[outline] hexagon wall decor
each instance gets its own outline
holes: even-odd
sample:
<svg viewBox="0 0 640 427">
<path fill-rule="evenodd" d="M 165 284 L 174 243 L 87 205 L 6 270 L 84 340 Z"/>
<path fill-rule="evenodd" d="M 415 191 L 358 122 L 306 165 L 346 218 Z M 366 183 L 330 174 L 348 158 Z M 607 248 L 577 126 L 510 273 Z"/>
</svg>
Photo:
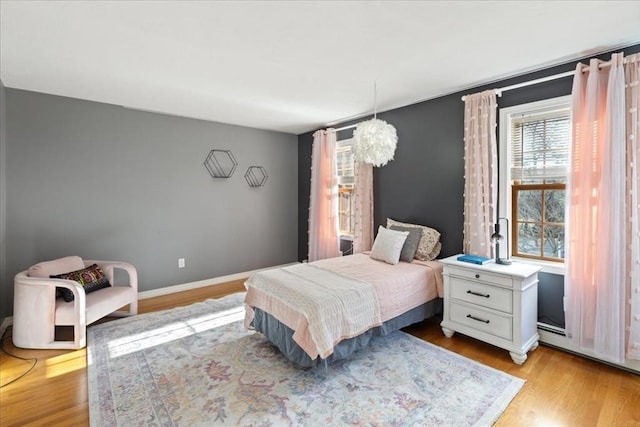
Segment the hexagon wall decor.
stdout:
<svg viewBox="0 0 640 427">
<path fill-rule="evenodd" d="M 204 164 L 210 174 L 214 178 L 228 178 L 232 176 L 237 166 L 237 162 L 233 154 L 230 150 L 212 149 L 204 162 Z"/>
<path fill-rule="evenodd" d="M 268 178 L 268 176 L 265 168 L 261 166 L 250 166 L 247 170 L 245 174 L 245 178 L 250 187 L 259 187 L 264 186 Z"/>
</svg>

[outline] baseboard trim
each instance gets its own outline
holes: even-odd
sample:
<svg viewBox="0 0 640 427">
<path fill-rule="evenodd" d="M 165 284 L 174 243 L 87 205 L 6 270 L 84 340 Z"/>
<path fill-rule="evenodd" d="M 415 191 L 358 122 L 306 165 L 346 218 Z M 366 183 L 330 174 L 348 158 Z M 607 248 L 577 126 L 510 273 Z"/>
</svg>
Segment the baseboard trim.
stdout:
<svg viewBox="0 0 640 427">
<path fill-rule="evenodd" d="M 224 276 L 181 284 L 168 286 L 152 290 L 139 292 L 138 297 L 139 300 L 162 296 L 184 291 L 195 289 L 208 286 L 221 284 L 237 280 L 245 279 L 258 272 L 287 266 L 296 264 L 298 263 L 289 263 L 276 266 L 253 270 Z"/>
<path fill-rule="evenodd" d="M 13 322 L 11 321 L 13 320 L 12 316 L 8 316 L 10 317 L 5 317 L 0 325 L 0 338 L 4 337 L 5 332 L 7 329 L 7 328 L 11 326 Z"/>
<path fill-rule="evenodd" d="M 598 357 L 595 355 L 584 351 L 575 347 L 567 337 L 538 328 L 538 331 L 540 343 L 584 357 L 588 358 L 592 360 L 626 370 L 640 376 L 640 361 L 626 359 L 624 364 L 620 364 L 611 362 Z"/>
</svg>

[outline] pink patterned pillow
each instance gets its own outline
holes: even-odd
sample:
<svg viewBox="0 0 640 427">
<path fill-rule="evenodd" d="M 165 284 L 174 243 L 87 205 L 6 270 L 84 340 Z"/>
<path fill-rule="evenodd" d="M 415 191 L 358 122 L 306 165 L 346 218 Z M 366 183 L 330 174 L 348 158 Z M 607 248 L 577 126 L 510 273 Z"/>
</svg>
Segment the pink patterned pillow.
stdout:
<svg viewBox="0 0 640 427">
<path fill-rule="evenodd" d="M 78 282 L 82 285 L 86 293 L 97 291 L 97 290 L 111 286 L 110 282 L 102 270 L 98 267 L 97 263 L 83 269 L 61 274 L 49 276 L 52 278 L 71 280 Z M 74 296 L 71 290 L 66 288 L 58 287 L 59 292 L 66 302 L 70 302 L 74 300 Z"/>
</svg>

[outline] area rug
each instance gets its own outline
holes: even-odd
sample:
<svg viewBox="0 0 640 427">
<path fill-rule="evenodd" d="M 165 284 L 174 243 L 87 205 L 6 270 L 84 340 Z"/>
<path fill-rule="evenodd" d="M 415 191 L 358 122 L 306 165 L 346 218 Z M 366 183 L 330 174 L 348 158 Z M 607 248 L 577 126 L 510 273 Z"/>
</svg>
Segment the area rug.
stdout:
<svg viewBox="0 0 640 427">
<path fill-rule="evenodd" d="M 289 426 L 379 425 L 390 426 L 481 426 L 493 424 L 525 383 L 521 380 L 438 347 L 400 331 L 373 339 L 368 347 L 346 360 L 315 368 L 301 369 L 290 363 L 261 334 L 245 330 L 243 323 L 243 294 L 236 294 L 217 300 L 210 300 L 185 307 L 122 319 L 90 327 L 88 331 L 88 364 L 90 420 L 92 426 L 209 426 L 222 425 Z"/>
</svg>

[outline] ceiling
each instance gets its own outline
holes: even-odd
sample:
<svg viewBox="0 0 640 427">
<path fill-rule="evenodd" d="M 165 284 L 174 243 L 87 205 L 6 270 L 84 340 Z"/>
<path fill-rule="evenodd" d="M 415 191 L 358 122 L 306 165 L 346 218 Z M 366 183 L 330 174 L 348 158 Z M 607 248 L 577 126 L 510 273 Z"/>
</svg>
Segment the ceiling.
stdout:
<svg viewBox="0 0 640 427">
<path fill-rule="evenodd" d="M 297 134 L 374 112 L 374 81 L 377 86 L 377 111 L 388 110 L 575 59 L 640 42 L 640 1 L 410 1 L 402 2 L 344 1 L 219 1 L 0 1 L 0 79 L 8 87 L 108 103 L 126 107 Z"/>
</svg>

